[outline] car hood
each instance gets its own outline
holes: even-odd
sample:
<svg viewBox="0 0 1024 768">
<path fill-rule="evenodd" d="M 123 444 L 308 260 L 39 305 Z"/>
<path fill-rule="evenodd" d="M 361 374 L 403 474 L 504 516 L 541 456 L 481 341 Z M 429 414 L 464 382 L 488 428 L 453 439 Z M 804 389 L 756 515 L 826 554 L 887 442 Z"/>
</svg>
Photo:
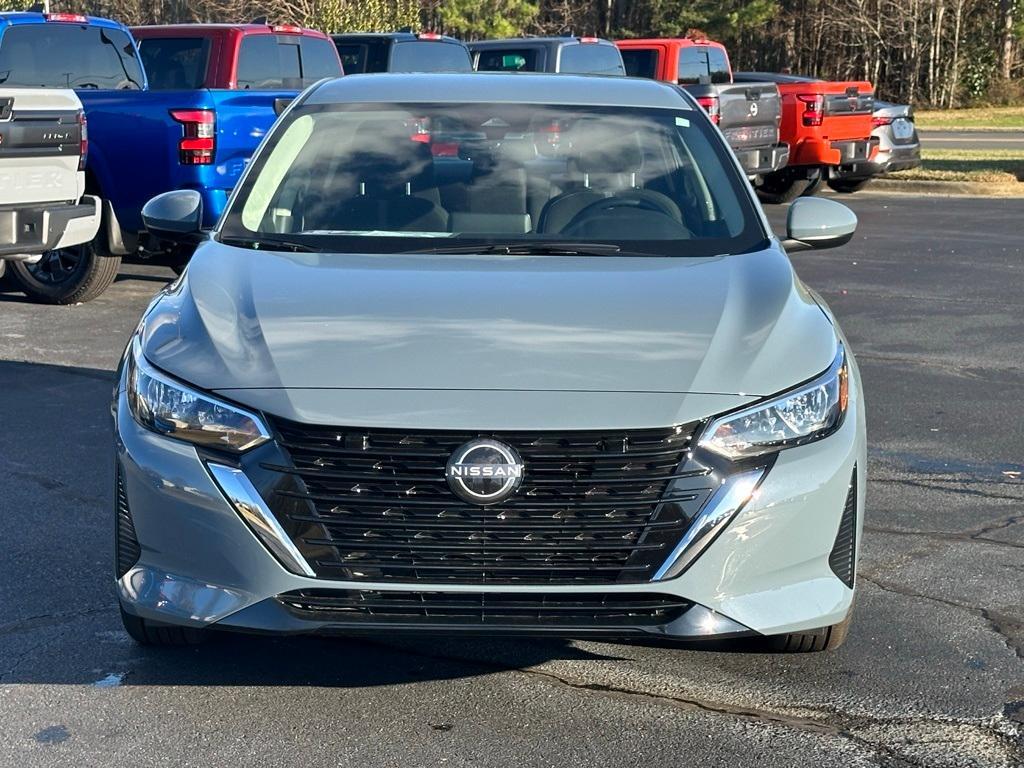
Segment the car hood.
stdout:
<svg viewBox="0 0 1024 768">
<path fill-rule="evenodd" d="M 796 278 L 787 257 L 778 248 L 742 255 L 707 258 L 285 254 L 232 248 L 212 241 L 199 247 L 184 277 L 156 302 L 145 320 L 143 347 L 146 357 L 158 367 L 202 389 L 235 392 L 234 398 L 244 402 L 243 390 L 305 389 L 564 392 L 765 395 L 785 389 L 826 369 L 836 353 L 835 331 L 822 311 Z"/>
</svg>

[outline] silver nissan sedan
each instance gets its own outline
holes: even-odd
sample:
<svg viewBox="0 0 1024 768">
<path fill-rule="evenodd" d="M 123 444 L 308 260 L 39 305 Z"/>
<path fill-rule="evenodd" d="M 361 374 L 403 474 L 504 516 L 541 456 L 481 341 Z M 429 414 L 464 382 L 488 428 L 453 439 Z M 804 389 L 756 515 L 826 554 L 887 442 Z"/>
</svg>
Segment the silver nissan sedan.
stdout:
<svg viewBox="0 0 1024 768">
<path fill-rule="evenodd" d="M 170 244 L 199 244 L 186 272 L 153 300 L 126 349 L 116 394 L 116 584 L 126 629 L 138 642 L 163 645 L 197 642 L 216 629 L 269 633 L 431 633 L 675 639 L 753 637 L 780 651 L 815 651 L 839 647 L 849 627 L 864 507 L 865 415 L 860 379 L 849 347 L 827 305 L 795 275 L 786 250 L 840 246 L 854 235 L 856 216 L 838 203 L 810 197 L 791 206 L 785 239 L 774 237 L 742 170 L 704 111 L 679 87 L 643 79 L 515 74 L 356 75 L 314 85 L 290 106 L 263 142 L 212 235 L 201 232 L 201 200 L 189 189 L 161 194 L 143 209 L 149 232 Z"/>
</svg>

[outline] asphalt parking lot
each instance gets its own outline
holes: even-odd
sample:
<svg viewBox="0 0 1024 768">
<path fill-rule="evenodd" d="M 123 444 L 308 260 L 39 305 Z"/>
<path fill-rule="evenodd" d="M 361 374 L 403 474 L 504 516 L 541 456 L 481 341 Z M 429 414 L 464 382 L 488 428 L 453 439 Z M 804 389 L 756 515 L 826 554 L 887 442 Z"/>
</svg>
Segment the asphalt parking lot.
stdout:
<svg viewBox="0 0 1024 768">
<path fill-rule="evenodd" d="M 1024 766 L 1024 366 L 1024 199 L 911 197 L 867 193 L 845 198 L 862 219 L 855 242 L 840 250 L 794 255 L 801 277 L 826 297 L 844 325 L 861 365 L 868 399 L 870 455 L 868 509 L 855 622 L 846 646 L 834 654 L 771 656 L 737 643 L 707 648 L 521 640 L 268 639 L 229 635 L 198 649 L 152 650 L 135 647 L 121 630 L 112 587 L 112 486 L 109 399 L 117 358 L 149 297 L 173 276 L 168 269 L 126 264 L 116 284 L 94 303 L 71 308 L 30 305 L 14 292 L 0 296 L 0 766 L 244 765 L 367 766 Z"/>
</svg>

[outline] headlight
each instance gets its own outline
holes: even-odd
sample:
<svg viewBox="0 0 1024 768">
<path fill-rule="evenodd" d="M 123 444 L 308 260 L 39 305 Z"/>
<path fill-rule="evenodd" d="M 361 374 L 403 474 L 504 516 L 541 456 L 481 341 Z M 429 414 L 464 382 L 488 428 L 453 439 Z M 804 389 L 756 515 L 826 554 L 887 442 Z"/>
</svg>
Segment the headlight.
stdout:
<svg viewBox="0 0 1024 768">
<path fill-rule="evenodd" d="M 245 451 L 269 440 L 269 433 L 257 416 L 190 388 L 154 369 L 144 358 L 138 335 L 133 340 L 127 359 L 127 395 L 129 407 L 135 419 L 143 426 L 158 433 L 205 447 L 236 452 Z"/>
<path fill-rule="evenodd" d="M 699 442 L 700 446 L 730 459 L 737 460 L 808 443 L 823 438 L 836 431 L 842 423 L 848 404 L 849 373 L 844 349 L 841 343 L 836 357 L 829 369 L 819 377 L 769 401 L 761 403 L 744 410 L 717 418 L 710 425 Z"/>
</svg>

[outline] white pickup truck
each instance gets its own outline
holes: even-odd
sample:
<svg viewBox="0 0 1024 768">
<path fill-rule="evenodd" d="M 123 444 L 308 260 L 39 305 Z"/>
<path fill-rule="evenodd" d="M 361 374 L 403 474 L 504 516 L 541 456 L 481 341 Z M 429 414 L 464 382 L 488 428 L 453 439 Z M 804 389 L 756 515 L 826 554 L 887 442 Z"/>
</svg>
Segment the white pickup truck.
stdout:
<svg viewBox="0 0 1024 768">
<path fill-rule="evenodd" d="M 72 303 L 90 300 L 108 286 L 116 274 L 118 260 L 83 259 L 84 245 L 95 238 L 101 219 L 101 206 L 98 198 L 84 194 L 85 185 L 84 166 L 88 143 L 86 123 L 81 103 L 73 90 L 44 88 L 0 88 L 0 274 L 9 266 L 16 276 L 30 271 L 38 288 L 32 297 L 53 303 Z M 65 281 L 69 269 L 90 271 L 70 294 L 59 286 Z M 52 293 L 45 290 L 49 281 L 54 285 Z"/>
</svg>

